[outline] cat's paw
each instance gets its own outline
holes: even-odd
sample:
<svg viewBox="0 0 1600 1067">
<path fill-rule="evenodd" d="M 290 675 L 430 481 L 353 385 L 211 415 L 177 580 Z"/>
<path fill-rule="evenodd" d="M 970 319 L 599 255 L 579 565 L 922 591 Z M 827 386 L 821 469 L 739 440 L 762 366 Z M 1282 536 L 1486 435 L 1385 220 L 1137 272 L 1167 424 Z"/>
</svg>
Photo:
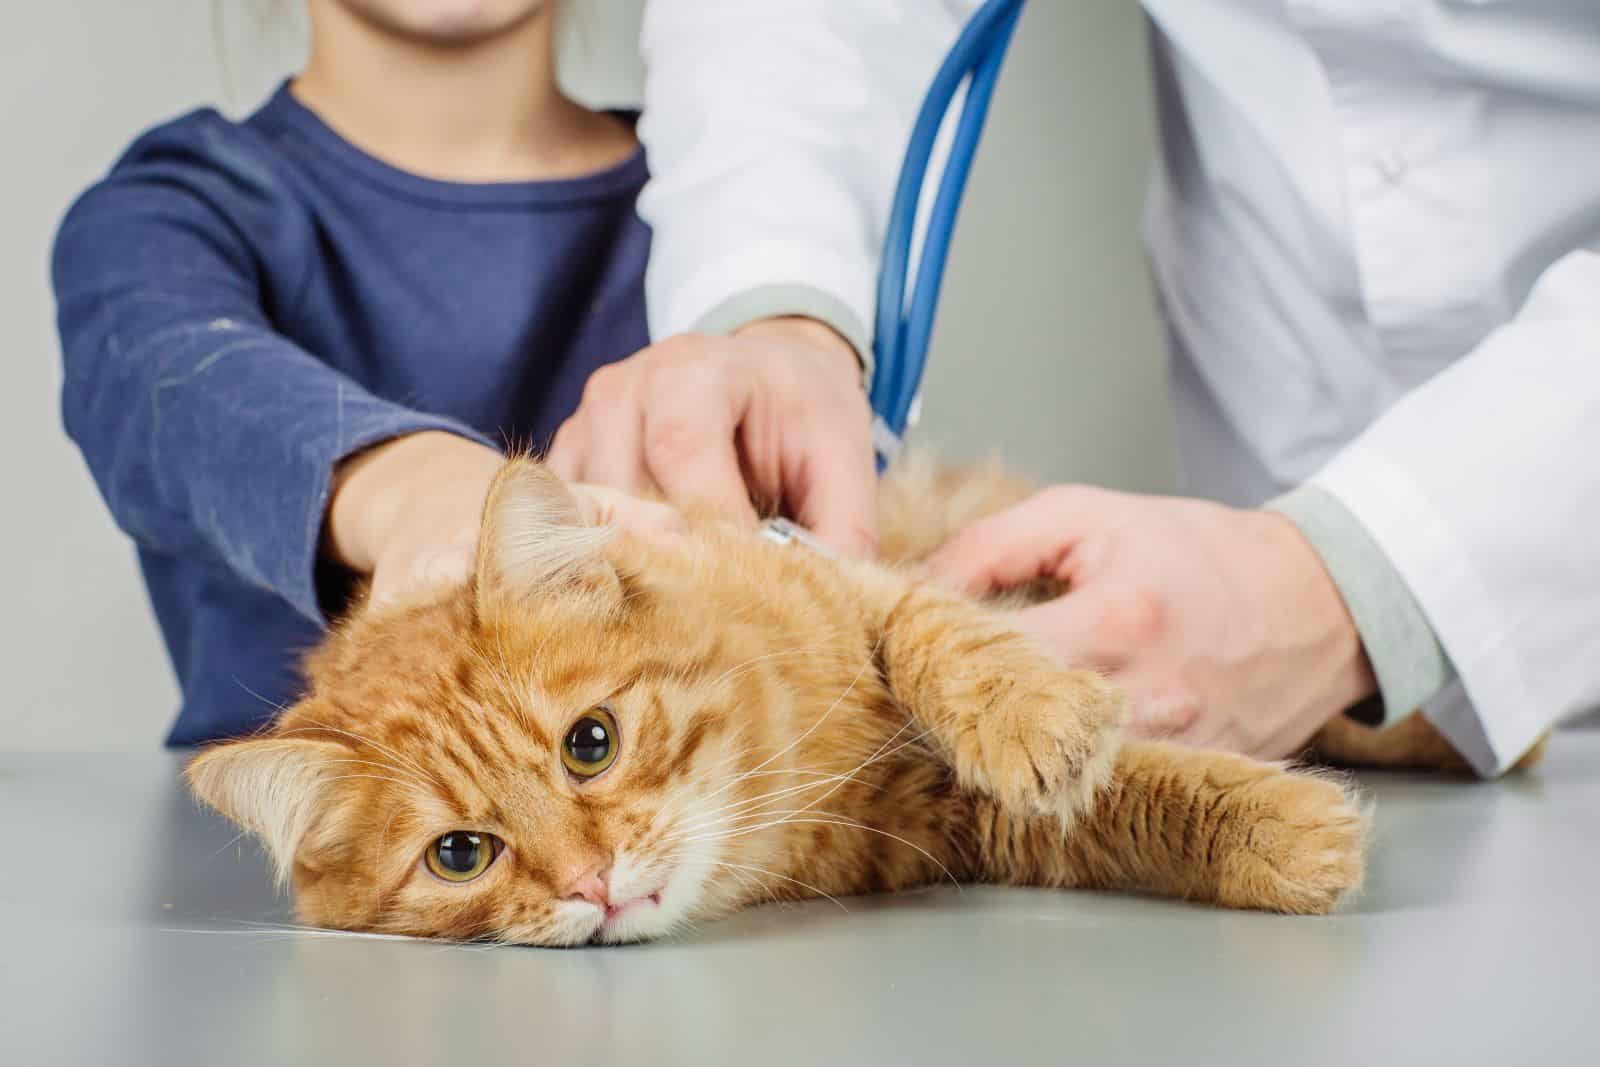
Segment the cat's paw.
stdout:
<svg viewBox="0 0 1600 1067">
<path fill-rule="evenodd" d="M 1217 901 L 1225 906 L 1299 914 L 1326 914 L 1347 894 L 1359 888 L 1364 878 L 1367 818 L 1354 795 L 1334 779 L 1302 773 L 1276 772 L 1243 788 L 1237 800 L 1243 806 L 1232 818 L 1244 820 L 1242 846 L 1222 863 Z"/>
<path fill-rule="evenodd" d="M 970 710 L 954 733 L 951 761 L 958 778 L 965 786 L 987 793 L 1016 814 L 1052 815 L 1068 821 L 1087 808 L 1111 775 L 1127 701 L 1121 691 L 1093 671 L 1024 670 L 973 682 Z"/>
</svg>

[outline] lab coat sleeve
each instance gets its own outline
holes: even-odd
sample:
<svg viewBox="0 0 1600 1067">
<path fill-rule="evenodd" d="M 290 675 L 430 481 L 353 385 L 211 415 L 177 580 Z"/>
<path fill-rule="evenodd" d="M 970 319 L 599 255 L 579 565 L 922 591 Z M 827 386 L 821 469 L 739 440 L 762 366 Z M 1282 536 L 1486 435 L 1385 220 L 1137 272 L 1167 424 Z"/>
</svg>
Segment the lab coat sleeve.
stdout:
<svg viewBox="0 0 1600 1067">
<path fill-rule="evenodd" d="M 640 39 L 647 72 L 639 134 L 648 151 L 652 173 L 639 207 L 655 236 L 646 284 L 651 331 L 657 339 L 691 329 L 728 330 L 772 314 L 807 313 L 828 323 L 869 359 L 877 267 L 888 207 L 909 130 L 932 74 L 977 0 L 648 0 Z"/>
<path fill-rule="evenodd" d="M 117 522 L 146 551 L 203 558 L 254 586 L 276 592 L 308 618 L 322 620 L 314 572 L 333 468 L 339 460 L 377 441 L 433 428 L 483 439 L 462 424 L 380 399 L 274 330 L 265 313 L 250 249 L 226 214 L 207 198 L 220 179 L 177 163 L 124 165 L 77 201 L 57 234 L 52 267 L 64 361 L 63 416 Z"/>
<path fill-rule="evenodd" d="M 1339 499 L 1375 538 L 1415 595 L 1456 670 L 1456 679 L 1423 710 L 1435 724 L 1486 777 L 1502 773 L 1561 718 L 1600 706 L 1600 329 L 1600 254 L 1580 250 L 1557 261 L 1541 275 L 1515 319 L 1491 334 L 1471 353 L 1398 402 L 1311 480 Z"/>
</svg>

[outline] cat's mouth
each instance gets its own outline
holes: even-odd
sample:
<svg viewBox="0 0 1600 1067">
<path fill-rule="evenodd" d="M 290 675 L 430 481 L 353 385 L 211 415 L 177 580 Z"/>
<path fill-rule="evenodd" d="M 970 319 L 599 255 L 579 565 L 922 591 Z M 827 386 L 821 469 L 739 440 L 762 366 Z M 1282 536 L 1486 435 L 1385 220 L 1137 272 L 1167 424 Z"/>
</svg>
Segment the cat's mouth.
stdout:
<svg viewBox="0 0 1600 1067">
<path fill-rule="evenodd" d="M 665 885 L 649 893 L 618 904 L 608 904 L 605 910 L 601 929 L 615 929 L 616 925 L 621 922 L 624 917 L 637 916 L 642 913 L 659 907 Z"/>
<path fill-rule="evenodd" d="M 595 904 L 600 913 L 589 939 L 591 943 L 623 943 L 653 936 L 651 919 L 661 906 L 662 897 L 668 886 L 663 883 L 648 892 L 629 895 L 624 899 L 607 901 L 603 906 Z"/>
</svg>

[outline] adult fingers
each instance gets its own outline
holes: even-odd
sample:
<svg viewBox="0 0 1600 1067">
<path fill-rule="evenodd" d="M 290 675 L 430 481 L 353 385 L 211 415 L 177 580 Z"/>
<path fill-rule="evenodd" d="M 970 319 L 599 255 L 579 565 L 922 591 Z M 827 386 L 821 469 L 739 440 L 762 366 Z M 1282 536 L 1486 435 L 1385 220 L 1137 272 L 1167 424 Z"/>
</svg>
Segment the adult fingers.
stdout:
<svg viewBox="0 0 1600 1067">
<path fill-rule="evenodd" d="M 594 372 L 586 384 L 584 398 L 587 437 L 582 472 L 583 480 L 637 494 L 653 488 L 654 484 L 647 471 L 644 453 L 644 418 L 640 403 L 640 383 L 644 376 L 625 362 L 603 367 Z"/>
<path fill-rule="evenodd" d="M 934 575 L 952 586 L 976 594 L 1012 587 L 1038 577 L 1058 577 L 1079 536 L 1086 517 L 1075 513 L 1076 491 L 1067 487 L 1057 487 L 1040 491 L 1017 505 L 965 527 L 954 535 L 929 558 L 927 565 Z"/>
<path fill-rule="evenodd" d="M 578 501 L 584 521 L 591 525 L 614 525 L 656 543 L 665 545 L 675 542 L 687 533 L 687 525 L 680 513 L 669 505 L 642 499 L 608 487 L 589 485 L 571 485 L 571 489 Z"/>
<path fill-rule="evenodd" d="M 562 481 L 570 483 L 580 480 L 582 473 L 582 463 L 586 442 L 586 435 L 583 414 L 575 413 L 562 423 L 542 459 L 548 468 Z"/>
<path fill-rule="evenodd" d="M 641 373 L 626 361 L 602 367 L 593 373 L 586 384 L 580 408 L 559 430 L 549 452 L 552 469 L 565 480 L 605 485 L 638 495 L 655 487 L 647 471 L 643 451 L 643 419 L 639 399 Z"/>
<path fill-rule="evenodd" d="M 750 402 L 750 378 L 727 360 L 703 360 L 665 366 L 651 374 L 646 384 L 643 426 L 643 450 L 647 471 L 672 504 L 701 504 L 736 520 L 754 524 L 756 520 L 736 448 L 735 433 Z"/>
<path fill-rule="evenodd" d="M 821 427 L 798 442 L 804 458 L 797 486 L 783 488 L 785 497 L 793 501 L 796 518 L 824 542 L 845 554 L 868 559 L 877 555 L 877 475 L 870 434 L 863 424 L 858 433 L 835 426 Z"/>
</svg>

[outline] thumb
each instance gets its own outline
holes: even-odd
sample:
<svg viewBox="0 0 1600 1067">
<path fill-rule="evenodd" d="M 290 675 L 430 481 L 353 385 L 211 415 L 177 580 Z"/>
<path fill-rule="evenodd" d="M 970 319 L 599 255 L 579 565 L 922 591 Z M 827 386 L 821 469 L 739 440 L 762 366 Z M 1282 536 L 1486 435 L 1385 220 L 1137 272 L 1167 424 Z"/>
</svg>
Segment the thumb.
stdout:
<svg viewBox="0 0 1600 1067">
<path fill-rule="evenodd" d="M 1055 599 L 1018 610 L 1011 617 L 1018 628 L 1036 639 L 1061 662 L 1070 667 L 1112 671 L 1122 666 L 1124 657 L 1102 640 L 1103 628 L 1099 623 L 1105 612 L 1105 598 L 1096 588 L 1075 593 L 1070 592 Z"/>
<path fill-rule="evenodd" d="M 974 523 L 956 532 L 927 560 L 927 567 L 937 578 L 974 596 L 1016 586 L 1038 577 L 1061 577 L 1067 560 L 1081 535 L 1082 509 L 1074 505 L 1077 494 L 1064 486 L 1040 491 L 1019 504 Z"/>
</svg>

